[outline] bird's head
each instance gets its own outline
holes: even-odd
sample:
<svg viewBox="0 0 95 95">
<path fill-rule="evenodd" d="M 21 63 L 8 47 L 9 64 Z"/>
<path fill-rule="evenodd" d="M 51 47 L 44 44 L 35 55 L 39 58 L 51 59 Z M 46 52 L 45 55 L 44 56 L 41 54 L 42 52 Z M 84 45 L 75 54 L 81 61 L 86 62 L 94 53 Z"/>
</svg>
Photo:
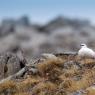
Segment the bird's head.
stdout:
<svg viewBox="0 0 95 95">
<path fill-rule="evenodd" d="M 80 45 L 82 49 L 82 47 L 87 47 L 87 45 L 86 44 L 82 44 Z"/>
</svg>

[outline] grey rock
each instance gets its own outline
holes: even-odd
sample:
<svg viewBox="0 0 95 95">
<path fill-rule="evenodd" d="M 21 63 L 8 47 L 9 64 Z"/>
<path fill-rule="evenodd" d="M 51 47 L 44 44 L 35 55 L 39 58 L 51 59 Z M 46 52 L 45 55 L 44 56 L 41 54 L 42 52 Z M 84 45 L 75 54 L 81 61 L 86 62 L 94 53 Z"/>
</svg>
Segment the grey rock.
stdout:
<svg viewBox="0 0 95 95">
<path fill-rule="evenodd" d="M 19 56 L 18 58 L 16 54 L 11 53 L 7 52 L 9 53 L 1 54 L 0 57 L 0 79 L 2 79 L 9 76 L 14 74 L 18 72 L 22 67 L 21 65 L 23 64 L 23 68 L 25 64 L 24 65 L 22 61 L 24 60 L 20 60 Z"/>
</svg>

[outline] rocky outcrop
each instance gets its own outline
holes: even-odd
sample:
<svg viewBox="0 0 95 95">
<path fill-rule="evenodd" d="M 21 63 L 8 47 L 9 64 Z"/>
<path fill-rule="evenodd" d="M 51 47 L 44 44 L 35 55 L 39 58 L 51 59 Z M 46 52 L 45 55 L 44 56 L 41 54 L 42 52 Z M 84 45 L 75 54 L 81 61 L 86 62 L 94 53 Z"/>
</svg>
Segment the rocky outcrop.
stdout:
<svg viewBox="0 0 95 95">
<path fill-rule="evenodd" d="M 43 25 L 35 24 L 33 23 L 31 24 L 27 16 L 24 16 L 19 19 L 15 20 L 16 19 L 6 19 L 2 21 L 0 28 L 0 53 L 3 53 L 8 51 L 17 52 L 18 52 L 18 48 L 22 48 L 24 51 L 24 53 L 28 60 L 31 60 L 31 57 L 36 58 L 40 56 L 40 54 L 45 53 L 57 53 L 69 51 L 77 51 L 79 48 L 80 43 L 85 43 L 92 47 L 94 50 L 95 45 L 95 41 L 94 43 L 95 37 L 94 38 L 95 32 L 95 27 L 91 25 L 89 21 L 87 20 L 72 19 L 62 16 L 60 16 L 56 18 L 55 19 L 48 22 L 47 24 Z"/>
<path fill-rule="evenodd" d="M 8 94 L 6 95 L 14 95 L 19 93 L 21 95 L 43 95 L 41 94 L 46 95 L 95 95 L 95 60 L 93 59 L 86 59 L 78 60 L 78 57 L 76 53 L 62 53 L 58 54 L 43 54 L 39 59 L 29 63 L 23 68 L 21 70 L 14 74 L 0 81 L 0 94 L 2 95 L 6 93 Z M 18 62 L 18 59 L 15 59 L 14 55 L 10 54 L 5 54 L 7 59 L 8 57 L 10 61 L 8 64 L 15 61 L 14 65 L 20 67 L 15 63 Z M 10 71 L 13 71 L 11 68 Z M 5 60 L 4 62 L 6 62 Z M 13 64 L 12 66 L 14 66 Z"/>
<path fill-rule="evenodd" d="M 7 52 L 9 53 L 1 54 L 0 57 L 0 79 L 6 78 L 7 77 L 16 73 L 22 68 L 24 67 L 26 63 L 25 63 L 24 59 L 19 58 L 16 54 L 11 53 Z"/>
</svg>

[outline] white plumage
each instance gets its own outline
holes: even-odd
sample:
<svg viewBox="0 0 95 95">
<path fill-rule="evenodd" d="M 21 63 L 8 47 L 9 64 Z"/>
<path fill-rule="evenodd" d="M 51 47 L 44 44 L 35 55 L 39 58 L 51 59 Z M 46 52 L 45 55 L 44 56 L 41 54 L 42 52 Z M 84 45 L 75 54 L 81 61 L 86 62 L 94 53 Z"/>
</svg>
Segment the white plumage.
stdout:
<svg viewBox="0 0 95 95">
<path fill-rule="evenodd" d="M 95 58 L 95 53 L 92 49 L 88 48 L 86 44 L 81 44 L 81 48 L 78 52 L 78 55 L 83 58 Z"/>
</svg>

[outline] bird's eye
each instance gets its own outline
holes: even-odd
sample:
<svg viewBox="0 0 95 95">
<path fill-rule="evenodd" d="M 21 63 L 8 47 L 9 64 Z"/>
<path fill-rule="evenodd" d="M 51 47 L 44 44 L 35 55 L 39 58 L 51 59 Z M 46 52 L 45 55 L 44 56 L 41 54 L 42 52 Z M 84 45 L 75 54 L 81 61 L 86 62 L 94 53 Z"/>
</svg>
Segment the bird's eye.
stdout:
<svg viewBox="0 0 95 95">
<path fill-rule="evenodd" d="M 85 45 L 80 45 L 83 46 Z"/>
</svg>

